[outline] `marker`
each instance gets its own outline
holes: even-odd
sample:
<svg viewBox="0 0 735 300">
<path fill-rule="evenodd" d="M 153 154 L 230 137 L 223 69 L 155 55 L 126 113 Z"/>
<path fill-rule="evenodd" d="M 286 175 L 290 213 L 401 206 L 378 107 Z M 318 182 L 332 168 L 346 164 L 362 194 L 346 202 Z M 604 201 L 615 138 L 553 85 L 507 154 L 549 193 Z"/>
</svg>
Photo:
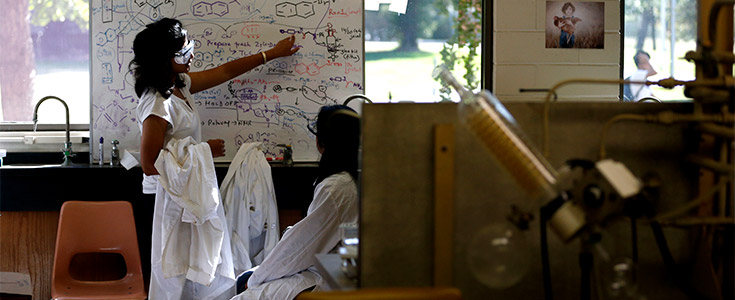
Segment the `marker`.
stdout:
<svg viewBox="0 0 735 300">
<path fill-rule="evenodd" d="M 100 137 L 99 142 L 99 165 L 101 166 L 103 165 L 104 157 L 103 144 L 104 146 L 104 138 L 102 137 Z"/>
</svg>

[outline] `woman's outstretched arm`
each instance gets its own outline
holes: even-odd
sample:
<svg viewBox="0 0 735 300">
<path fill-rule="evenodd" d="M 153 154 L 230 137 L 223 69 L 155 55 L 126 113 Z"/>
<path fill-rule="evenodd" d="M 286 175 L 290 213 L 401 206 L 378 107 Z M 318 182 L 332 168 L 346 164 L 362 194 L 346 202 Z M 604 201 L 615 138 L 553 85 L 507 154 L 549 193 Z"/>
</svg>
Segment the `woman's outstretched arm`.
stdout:
<svg viewBox="0 0 735 300">
<path fill-rule="evenodd" d="M 208 89 L 227 81 L 247 72 L 264 63 L 264 59 L 261 53 L 256 54 L 240 58 L 211 69 L 203 71 L 189 73 L 191 80 L 190 92 L 194 93 Z M 281 57 L 289 56 L 297 52 L 299 48 L 294 46 L 295 38 L 293 35 L 280 41 L 272 48 L 264 52 L 268 61 Z"/>
</svg>

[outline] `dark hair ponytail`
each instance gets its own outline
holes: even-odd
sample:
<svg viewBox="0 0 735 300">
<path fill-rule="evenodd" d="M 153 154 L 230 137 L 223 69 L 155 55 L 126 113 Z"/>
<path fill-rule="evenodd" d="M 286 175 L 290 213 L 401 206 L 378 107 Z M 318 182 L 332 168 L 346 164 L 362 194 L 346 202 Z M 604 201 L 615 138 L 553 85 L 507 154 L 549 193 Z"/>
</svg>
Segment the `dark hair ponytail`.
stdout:
<svg viewBox="0 0 735 300">
<path fill-rule="evenodd" d="M 352 108 L 342 105 L 322 106 L 318 115 L 316 126 L 317 130 L 316 134 L 319 145 L 324 150 L 319 163 L 318 176 L 316 181 L 316 185 L 326 178 L 334 174 L 346 171 L 350 174 L 353 179 L 357 181 L 358 157 L 358 152 L 360 140 L 360 120 L 358 115 Z"/>
<path fill-rule="evenodd" d="M 171 88 L 174 84 L 178 87 L 184 87 L 183 81 L 177 76 L 174 82 L 170 82 L 173 75 L 171 60 L 175 53 L 182 48 L 186 39 L 186 30 L 182 28 L 181 22 L 177 20 L 168 18 L 164 18 L 148 25 L 143 30 L 136 35 L 133 45 L 133 49 L 135 56 L 129 65 L 135 79 L 135 91 L 139 98 L 147 89 L 154 89 L 166 98 L 172 93 Z"/>
</svg>

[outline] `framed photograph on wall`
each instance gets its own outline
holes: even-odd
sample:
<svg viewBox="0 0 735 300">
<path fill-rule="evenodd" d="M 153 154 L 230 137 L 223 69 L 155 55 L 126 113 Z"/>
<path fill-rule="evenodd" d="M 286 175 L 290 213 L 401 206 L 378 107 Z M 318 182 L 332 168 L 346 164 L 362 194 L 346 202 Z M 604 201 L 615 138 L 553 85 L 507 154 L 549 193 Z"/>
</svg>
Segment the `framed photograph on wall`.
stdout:
<svg viewBox="0 0 735 300">
<path fill-rule="evenodd" d="M 547 1 L 546 10 L 546 48 L 579 48 L 604 49 L 604 15 L 604 2 L 584 2 L 562 1 Z"/>
</svg>

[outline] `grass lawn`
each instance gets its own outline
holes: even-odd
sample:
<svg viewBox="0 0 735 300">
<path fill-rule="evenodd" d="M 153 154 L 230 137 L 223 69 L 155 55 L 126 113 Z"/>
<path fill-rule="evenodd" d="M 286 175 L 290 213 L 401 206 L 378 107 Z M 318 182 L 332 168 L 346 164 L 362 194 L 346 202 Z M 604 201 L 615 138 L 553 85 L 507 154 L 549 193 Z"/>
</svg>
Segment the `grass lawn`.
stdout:
<svg viewBox="0 0 735 300">
<path fill-rule="evenodd" d="M 370 99 L 376 102 L 389 102 L 389 95 L 391 102 L 405 101 L 424 102 L 435 102 L 440 101 L 439 90 L 441 86 L 431 75 L 435 66 L 441 64 L 441 56 L 438 52 L 442 50 L 443 41 L 419 41 L 419 52 L 401 52 L 395 51 L 398 45 L 394 42 L 366 42 L 365 66 L 366 94 Z M 455 76 L 462 81 L 464 73 L 463 67 L 455 65 Z M 479 71 L 480 59 L 477 55 L 476 63 Z M 454 90 L 452 96 L 456 97 Z"/>
<path fill-rule="evenodd" d="M 390 98 L 394 102 L 404 100 L 408 100 L 420 102 L 434 102 L 439 99 L 438 92 L 440 85 L 431 76 L 434 66 L 441 62 L 438 53 L 420 52 L 414 52 L 410 53 L 389 51 L 391 52 L 380 52 L 366 53 L 366 95 L 371 99 L 377 102 L 387 102 Z"/>
</svg>

